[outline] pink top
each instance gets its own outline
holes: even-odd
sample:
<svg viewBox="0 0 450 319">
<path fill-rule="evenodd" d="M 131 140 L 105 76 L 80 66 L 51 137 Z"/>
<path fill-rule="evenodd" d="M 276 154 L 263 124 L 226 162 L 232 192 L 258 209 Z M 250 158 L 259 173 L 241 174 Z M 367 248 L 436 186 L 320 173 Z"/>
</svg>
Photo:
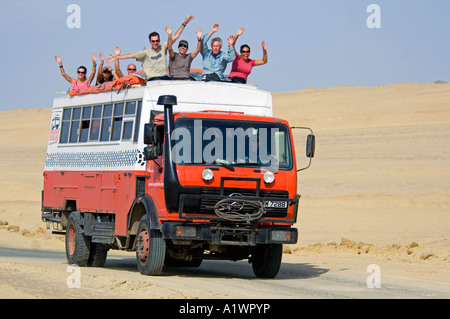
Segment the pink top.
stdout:
<svg viewBox="0 0 450 319">
<path fill-rule="evenodd" d="M 79 90 L 84 90 L 88 88 L 89 86 L 88 87 L 88 82 L 86 79 L 81 86 L 77 84 L 77 80 L 75 80 L 73 86 L 72 85 L 72 90 L 78 91 Z"/>
<path fill-rule="evenodd" d="M 236 51 L 236 58 L 233 62 L 232 65 L 232 69 L 230 74 L 229 77 L 239 77 L 244 78 L 247 82 L 247 78 L 250 73 L 251 73 L 252 69 L 255 64 L 255 60 L 249 59 L 248 61 L 244 61 L 238 53 Z"/>
</svg>

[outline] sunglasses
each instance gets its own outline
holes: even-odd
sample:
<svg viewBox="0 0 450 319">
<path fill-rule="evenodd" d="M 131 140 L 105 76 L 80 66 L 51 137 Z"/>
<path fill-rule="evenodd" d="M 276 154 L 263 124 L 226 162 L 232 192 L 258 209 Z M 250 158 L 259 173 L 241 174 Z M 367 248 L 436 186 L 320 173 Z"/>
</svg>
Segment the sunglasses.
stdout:
<svg viewBox="0 0 450 319">
<path fill-rule="evenodd" d="M 136 69 L 127 68 L 129 69 L 126 70 L 132 71 L 136 71 Z"/>
<path fill-rule="evenodd" d="M 183 47 L 188 48 L 188 46 L 184 44 L 180 44 L 179 47 Z"/>
<path fill-rule="evenodd" d="M 78 74 L 86 74 L 86 72 L 80 71 L 78 71 Z"/>
<path fill-rule="evenodd" d="M 241 51 L 241 53 L 250 53 L 250 51 L 248 50 L 245 50 Z"/>
<path fill-rule="evenodd" d="M 161 41 L 159 40 L 151 40 L 151 43 L 158 43 Z"/>
</svg>

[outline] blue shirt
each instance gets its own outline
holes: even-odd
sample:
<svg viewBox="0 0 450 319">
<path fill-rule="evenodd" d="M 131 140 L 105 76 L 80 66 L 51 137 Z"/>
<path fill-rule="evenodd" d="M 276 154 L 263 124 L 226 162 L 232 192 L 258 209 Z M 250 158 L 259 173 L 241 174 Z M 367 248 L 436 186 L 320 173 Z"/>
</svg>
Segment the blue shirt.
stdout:
<svg viewBox="0 0 450 319">
<path fill-rule="evenodd" d="M 234 47 L 228 47 L 228 51 L 227 53 L 220 51 L 218 55 L 214 56 L 211 49 L 208 49 L 207 43 L 211 36 L 208 34 L 202 36 L 202 48 L 201 52 L 203 59 L 203 74 L 210 74 L 215 73 L 219 76 L 221 80 L 226 80 L 223 74 L 226 68 L 228 62 L 232 62 L 235 58 L 235 51 Z"/>
</svg>

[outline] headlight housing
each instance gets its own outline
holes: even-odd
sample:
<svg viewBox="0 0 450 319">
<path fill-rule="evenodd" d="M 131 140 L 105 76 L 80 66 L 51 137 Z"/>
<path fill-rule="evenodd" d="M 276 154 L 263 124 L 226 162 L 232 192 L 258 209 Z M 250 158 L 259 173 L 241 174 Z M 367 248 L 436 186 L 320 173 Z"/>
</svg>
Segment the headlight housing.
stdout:
<svg viewBox="0 0 450 319">
<path fill-rule="evenodd" d="M 270 184 L 273 183 L 275 178 L 273 173 L 269 171 L 267 171 L 264 175 L 263 179 L 266 184 Z"/>
<path fill-rule="evenodd" d="M 202 177 L 204 181 L 209 181 L 213 179 L 214 175 L 212 170 L 208 168 L 204 169 L 202 173 Z"/>
</svg>

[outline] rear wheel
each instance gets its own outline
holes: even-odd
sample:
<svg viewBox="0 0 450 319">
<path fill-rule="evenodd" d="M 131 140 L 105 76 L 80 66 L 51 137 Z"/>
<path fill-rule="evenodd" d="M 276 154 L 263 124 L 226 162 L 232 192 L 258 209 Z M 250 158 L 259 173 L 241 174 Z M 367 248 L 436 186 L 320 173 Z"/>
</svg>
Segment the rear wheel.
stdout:
<svg viewBox="0 0 450 319">
<path fill-rule="evenodd" d="M 91 243 L 90 252 L 88 263 L 88 266 L 99 267 L 103 267 L 106 261 L 108 249 L 105 245 L 97 243 Z"/>
<path fill-rule="evenodd" d="M 68 218 L 68 222 L 66 228 L 66 236 L 65 240 L 66 252 L 67 259 L 69 264 L 74 264 L 80 266 L 87 266 L 89 259 L 91 242 L 90 237 L 84 235 L 84 231 L 81 227 L 81 220 L 82 220 L 80 212 L 72 212 Z"/>
<path fill-rule="evenodd" d="M 157 275 L 161 273 L 164 263 L 166 246 L 161 232 L 162 231 L 150 229 L 147 221 L 147 216 L 143 215 L 139 224 L 136 240 L 136 253 L 137 265 L 140 272 L 145 275 Z"/>
<path fill-rule="evenodd" d="M 254 273 L 257 277 L 264 278 L 273 278 L 277 275 L 281 265 L 282 255 L 282 244 L 271 244 L 269 245 L 257 245 L 252 252 L 251 259 L 252 266 Z"/>
</svg>

